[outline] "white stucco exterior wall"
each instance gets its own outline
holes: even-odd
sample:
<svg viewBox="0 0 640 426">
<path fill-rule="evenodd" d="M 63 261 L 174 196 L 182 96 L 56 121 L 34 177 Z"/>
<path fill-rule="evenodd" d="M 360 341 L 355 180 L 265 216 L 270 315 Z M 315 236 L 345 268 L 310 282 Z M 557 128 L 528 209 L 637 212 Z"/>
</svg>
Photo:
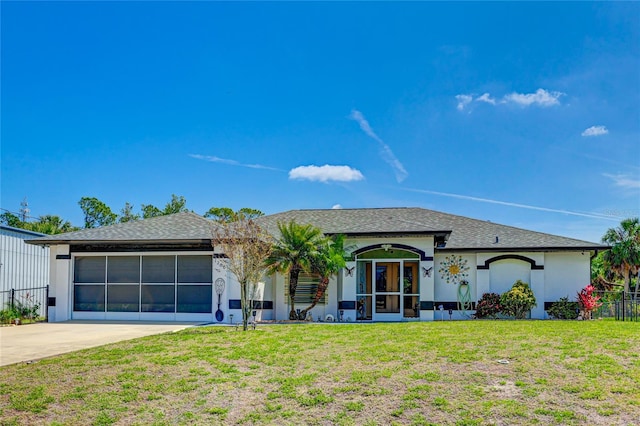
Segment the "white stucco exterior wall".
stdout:
<svg viewBox="0 0 640 426">
<path fill-rule="evenodd" d="M 71 319 L 71 305 L 73 296 L 72 291 L 72 275 L 69 245 L 58 245 L 52 246 L 51 253 L 51 276 L 50 297 L 55 297 L 56 307 L 50 309 L 50 321 L 54 322 L 65 321 Z"/>
<path fill-rule="evenodd" d="M 590 283 L 590 252 L 552 252 L 545 254 L 545 267 L 544 272 L 545 278 L 545 286 L 544 301 L 549 302 L 554 302 L 558 300 L 562 297 L 569 297 L 570 300 L 575 300 L 578 292 Z"/>
<path fill-rule="evenodd" d="M 531 285 L 531 265 L 527 262 L 521 260 L 511 259 L 504 260 L 493 262 L 490 266 L 490 292 L 501 294 L 509 291 L 517 280 L 520 280 Z"/>
<path fill-rule="evenodd" d="M 435 258 L 434 274 L 435 276 L 435 301 L 458 301 L 458 284 L 451 283 L 447 283 L 439 271 L 441 264 L 449 254 L 437 254 Z M 467 262 L 466 265 L 469 269 L 464 280 L 468 281 L 470 287 L 471 301 L 477 301 L 476 292 L 477 285 L 476 272 L 476 258 L 475 254 L 455 254 L 455 256 L 460 256 L 463 260 Z"/>
</svg>

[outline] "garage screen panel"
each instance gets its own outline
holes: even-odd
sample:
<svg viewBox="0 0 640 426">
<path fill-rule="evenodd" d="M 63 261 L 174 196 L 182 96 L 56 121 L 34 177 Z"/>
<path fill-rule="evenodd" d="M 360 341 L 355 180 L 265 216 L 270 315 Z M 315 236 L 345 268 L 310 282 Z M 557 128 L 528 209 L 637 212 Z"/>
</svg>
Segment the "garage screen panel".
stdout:
<svg viewBox="0 0 640 426">
<path fill-rule="evenodd" d="M 177 312 L 184 313 L 212 313 L 212 256 L 178 256 L 178 267 L 177 274 L 178 278 L 177 301 Z"/>
<path fill-rule="evenodd" d="M 175 274 L 176 256 L 142 256 L 142 263 L 141 312 L 175 312 Z"/>
</svg>

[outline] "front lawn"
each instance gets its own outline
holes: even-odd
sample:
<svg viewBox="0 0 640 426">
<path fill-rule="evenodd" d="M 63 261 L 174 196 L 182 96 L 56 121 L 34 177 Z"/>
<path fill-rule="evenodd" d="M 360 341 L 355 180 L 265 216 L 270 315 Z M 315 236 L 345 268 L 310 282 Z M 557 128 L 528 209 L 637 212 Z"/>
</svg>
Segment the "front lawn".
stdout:
<svg viewBox="0 0 640 426">
<path fill-rule="evenodd" d="M 372 324 L 314 324 L 265 326 L 245 333 L 224 327 L 199 327 L 90 349 L 35 362 L 0 368 L 0 418 L 2 424 L 302 424 L 456 424 L 460 425 L 569 424 L 640 424 L 640 324 L 609 321 L 497 321 Z"/>
</svg>

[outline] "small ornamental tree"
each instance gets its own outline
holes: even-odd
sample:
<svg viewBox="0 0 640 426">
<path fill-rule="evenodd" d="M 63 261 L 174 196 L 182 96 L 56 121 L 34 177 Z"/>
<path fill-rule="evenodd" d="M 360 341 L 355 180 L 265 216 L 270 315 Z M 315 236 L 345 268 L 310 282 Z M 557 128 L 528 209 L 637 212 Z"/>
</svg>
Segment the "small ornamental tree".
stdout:
<svg viewBox="0 0 640 426">
<path fill-rule="evenodd" d="M 496 318 L 501 310 L 500 299 L 500 295 L 496 293 L 484 293 L 482 297 L 478 302 L 476 308 L 476 318 Z"/>
<path fill-rule="evenodd" d="M 213 224 L 213 235 L 212 242 L 214 249 L 219 249 L 220 254 L 225 256 L 221 262 L 228 270 L 234 274 L 240 286 L 241 294 L 241 304 L 243 328 L 245 332 L 248 328 L 248 322 L 253 306 L 253 297 L 256 285 L 263 277 L 267 268 L 265 261 L 270 255 L 272 247 L 272 237 L 254 221 L 250 219 L 242 219 L 232 222 Z"/>
<path fill-rule="evenodd" d="M 533 292 L 527 283 L 517 280 L 511 289 L 503 294 L 500 299 L 500 303 L 502 307 L 502 312 L 507 315 L 515 317 L 517 319 L 525 319 L 528 312 L 537 305 L 537 303 Z"/>
<path fill-rule="evenodd" d="M 592 313 L 603 304 L 599 301 L 601 297 L 593 294 L 595 289 L 593 285 L 588 285 L 578 293 L 578 302 L 581 312 L 582 318 L 586 320 L 592 318 Z"/>
</svg>

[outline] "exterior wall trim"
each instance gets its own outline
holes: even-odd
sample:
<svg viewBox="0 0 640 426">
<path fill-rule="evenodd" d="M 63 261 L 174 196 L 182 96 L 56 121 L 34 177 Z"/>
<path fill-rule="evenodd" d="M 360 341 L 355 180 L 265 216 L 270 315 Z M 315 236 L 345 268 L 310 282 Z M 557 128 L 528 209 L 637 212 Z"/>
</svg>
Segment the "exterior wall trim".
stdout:
<svg viewBox="0 0 640 426">
<path fill-rule="evenodd" d="M 391 243 L 391 248 L 401 249 L 413 252 L 420 255 L 420 261 L 433 261 L 433 256 L 427 256 L 425 251 L 408 245 L 396 243 Z M 387 244 L 379 243 L 381 244 L 375 244 L 360 248 L 352 252 L 351 255 L 354 259 L 358 255 L 369 251 L 382 248 L 382 246 Z"/>
<path fill-rule="evenodd" d="M 477 270 L 486 270 L 490 269 L 490 264 L 494 262 L 502 260 L 511 259 L 520 260 L 531 264 L 531 270 L 544 270 L 544 265 L 538 265 L 535 260 L 521 255 L 511 254 L 502 255 L 496 256 L 486 260 L 483 265 L 477 265 Z"/>
</svg>

